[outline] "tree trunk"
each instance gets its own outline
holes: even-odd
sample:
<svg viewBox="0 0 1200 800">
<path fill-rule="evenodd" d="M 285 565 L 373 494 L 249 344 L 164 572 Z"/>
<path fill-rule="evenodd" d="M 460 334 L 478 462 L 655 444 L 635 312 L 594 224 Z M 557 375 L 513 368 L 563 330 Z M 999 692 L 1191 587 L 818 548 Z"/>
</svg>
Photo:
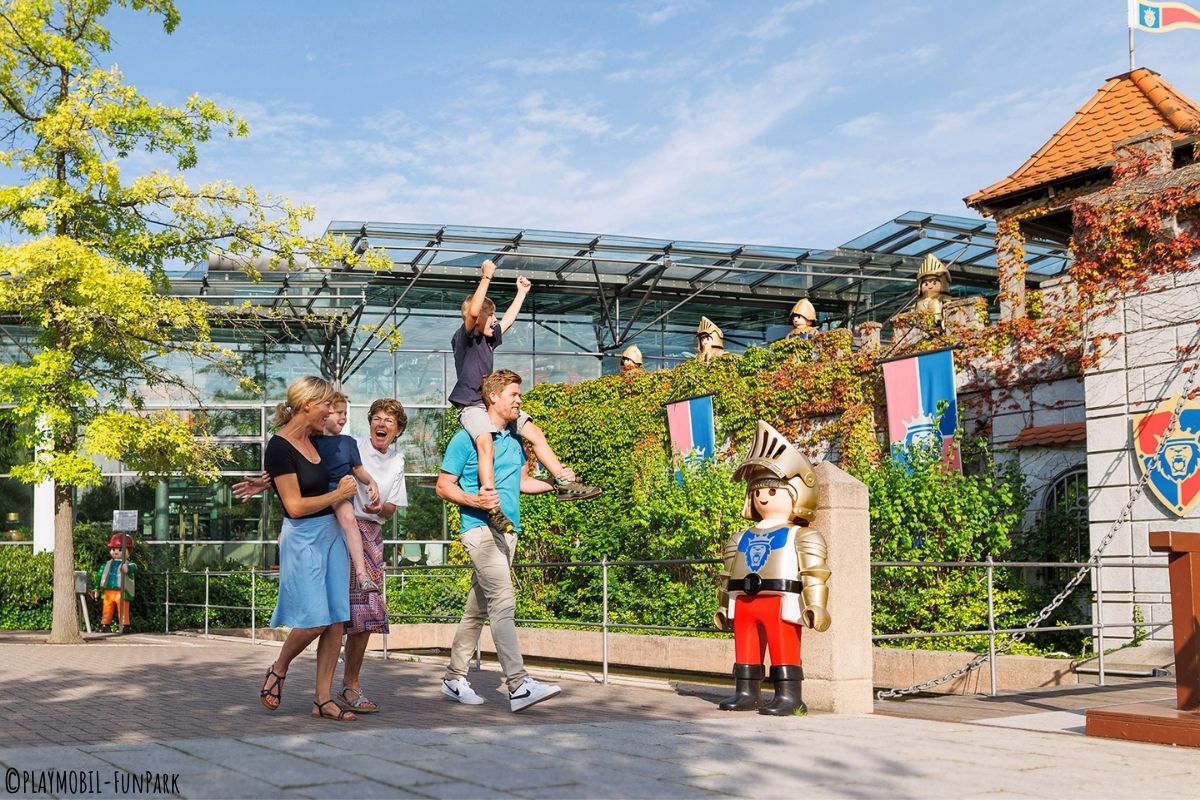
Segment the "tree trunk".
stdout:
<svg viewBox="0 0 1200 800">
<path fill-rule="evenodd" d="M 73 540 L 73 502 L 71 488 L 55 484 L 55 531 L 52 628 L 48 642 L 55 644 L 82 644 L 83 639 L 80 633 L 74 583 L 75 566 Z"/>
</svg>

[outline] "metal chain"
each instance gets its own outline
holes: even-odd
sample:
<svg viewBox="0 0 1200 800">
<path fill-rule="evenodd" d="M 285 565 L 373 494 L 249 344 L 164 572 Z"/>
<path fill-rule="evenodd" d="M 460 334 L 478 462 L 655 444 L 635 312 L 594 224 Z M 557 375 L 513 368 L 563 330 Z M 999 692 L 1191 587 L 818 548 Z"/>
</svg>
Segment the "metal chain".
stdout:
<svg viewBox="0 0 1200 800">
<path fill-rule="evenodd" d="M 1101 554 L 1124 524 L 1136 501 L 1140 497 L 1151 474 L 1146 469 L 1132 491 L 1128 500 L 1104 538 L 1091 554 L 1086 565 L 1079 568 L 1074 576 L 1066 585 L 1023 629 L 1012 634 L 1010 640 L 996 648 L 997 655 L 1008 652 L 1016 644 L 1022 641 L 1065 601 L 1082 582 L 1093 566 L 1099 566 Z M 918 693 L 967 675 L 990 660 L 990 653 L 977 654 L 969 663 L 953 671 L 927 681 L 899 689 L 881 690 L 876 693 L 877 700 L 891 699 Z M 1185 402 L 1192 391 L 1200 374 L 1200 363 L 1187 370 L 1189 376 L 1178 396 L 1169 422 L 1160 441 L 1154 457 L 1156 462 L 1165 449 L 1167 441 L 1175 431 Z M 1200 336 L 1199 330 L 1193 339 Z M 1178 365 L 1183 369 L 1183 361 Z"/>
</svg>

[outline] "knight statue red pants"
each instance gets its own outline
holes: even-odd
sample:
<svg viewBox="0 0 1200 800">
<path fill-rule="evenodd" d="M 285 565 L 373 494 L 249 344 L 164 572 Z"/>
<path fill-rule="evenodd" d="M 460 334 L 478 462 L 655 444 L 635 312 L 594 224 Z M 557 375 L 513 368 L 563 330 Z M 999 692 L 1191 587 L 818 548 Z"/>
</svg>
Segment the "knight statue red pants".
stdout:
<svg viewBox="0 0 1200 800">
<path fill-rule="evenodd" d="M 782 597 L 778 595 L 738 595 L 735 601 L 734 619 L 735 661 L 740 664 L 763 664 L 764 653 L 769 649 L 772 666 L 801 665 L 801 625 L 782 620 Z"/>
</svg>

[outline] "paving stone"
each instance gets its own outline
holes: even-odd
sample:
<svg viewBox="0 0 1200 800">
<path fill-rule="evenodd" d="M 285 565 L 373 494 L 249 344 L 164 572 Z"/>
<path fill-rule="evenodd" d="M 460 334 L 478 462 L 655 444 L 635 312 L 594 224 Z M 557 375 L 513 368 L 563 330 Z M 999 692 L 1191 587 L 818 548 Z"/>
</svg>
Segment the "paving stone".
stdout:
<svg viewBox="0 0 1200 800">
<path fill-rule="evenodd" d="M 203 776 L 188 777 L 185 781 L 182 777 L 179 786 L 182 798 L 210 799 L 217 800 L 223 798 L 237 799 L 244 798 L 293 798 L 306 796 L 298 792 L 282 789 L 269 783 L 257 780 L 237 771 L 216 767 Z"/>
<path fill-rule="evenodd" d="M 418 786 L 430 783 L 447 782 L 454 779 L 431 769 L 422 769 L 392 762 L 370 755 L 346 754 L 335 754 L 327 752 L 324 756 L 314 759 L 314 763 L 320 763 L 348 773 L 365 777 L 397 787 Z"/>
<path fill-rule="evenodd" d="M 482 790 L 479 784 L 459 782 L 423 785 L 416 790 L 417 796 L 450 800 L 477 800 L 481 797 L 515 797 L 515 795 L 497 790 Z"/>
<path fill-rule="evenodd" d="M 303 796 L 314 798 L 327 798 L 331 800 L 355 800 L 359 798 L 418 798 L 424 796 L 402 788 L 378 782 L 362 777 L 348 779 L 345 783 L 331 784 L 323 784 L 310 790 L 299 790 Z"/>
<path fill-rule="evenodd" d="M 348 771 L 283 753 L 249 756 L 224 763 L 224 766 L 281 788 L 298 788 L 341 781 L 353 776 Z"/>
</svg>

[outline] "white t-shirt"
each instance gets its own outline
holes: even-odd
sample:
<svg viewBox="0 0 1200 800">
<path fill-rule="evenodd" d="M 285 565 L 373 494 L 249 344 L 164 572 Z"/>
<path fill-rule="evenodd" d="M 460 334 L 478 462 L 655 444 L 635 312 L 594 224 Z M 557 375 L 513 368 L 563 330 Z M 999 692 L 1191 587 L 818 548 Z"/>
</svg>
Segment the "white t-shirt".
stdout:
<svg viewBox="0 0 1200 800">
<path fill-rule="evenodd" d="M 407 496 L 404 472 L 404 457 L 394 444 L 384 453 L 380 453 L 371 442 L 369 437 L 355 437 L 364 468 L 377 484 L 381 501 L 401 507 L 407 506 Z M 381 523 L 385 521 L 381 516 L 364 512 L 363 507 L 370 502 L 366 487 L 360 484 L 358 491 L 354 499 L 354 511 L 356 517 Z"/>
</svg>

